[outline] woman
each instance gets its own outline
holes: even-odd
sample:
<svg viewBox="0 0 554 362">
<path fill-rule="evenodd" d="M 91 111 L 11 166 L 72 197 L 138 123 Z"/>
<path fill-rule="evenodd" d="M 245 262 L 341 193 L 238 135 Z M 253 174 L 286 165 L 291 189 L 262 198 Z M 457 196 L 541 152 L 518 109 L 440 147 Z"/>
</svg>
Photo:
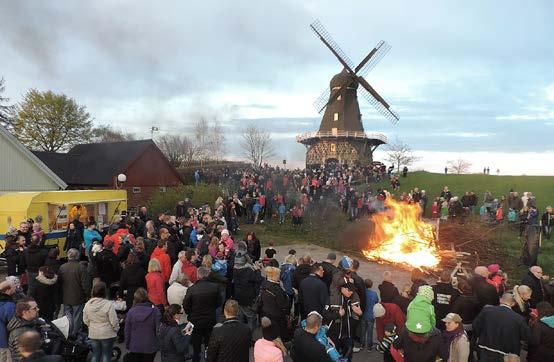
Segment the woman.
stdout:
<svg viewBox="0 0 554 362">
<path fill-rule="evenodd" d="M 119 329 L 119 323 L 113 302 L 107 299 L 107 290 L 105 282 L 98 282 L 93 286 L 92 293 L 92 297 L 85 305 L 83 312 L 83 321 L 88 327 L 88 334 L 92 348 L 93 355 L 92 362 L 110 362 L 112 357 L 112 350 L 117 333 Z"/>
<path fill-rule="evenodd" d="M 458 288 L 461 293 L 455 300 L 451 310 L 454 313 L 458 314 L 462 319 L 463 326 L 465 331 L 471 335 L 472 327 L 472 323 L 479 313 L 481 309 L 479 301 L 475 295 L 474 296 L 473 290 L 469 283 L 464 279 L 459 279 L 458 284 Z"/>
<path fill-rule="evenodd" d="M 16 276 L 19 278 L 23 272 L 20 267 L 21 256 L 25 247 L 25 237 L 22 235 L 17 236 L 12 236 L 6 237 L 6 248 L 2 255 L 6 259 L 7 263 L 7 272 L 8 276 Z"/>
<path fill-rule="evenodd" d="M 119 297 L 126 300 L 127 310 L 132 307 L 134 293 L 139 288 L 145 288 L 146 284 L 145 279 L 146 273 L 139 261 L 137 256 L 134 252 L 130 252 L 125 263 L 125 267 L 121 273 L 119 289 Z"/>
<path fill-rule="evenodd" d="M 283 341 L 289 341 L 291 337 L 288 326 L 289 314 L 291 307 L 290 301 L 286 293 L 280 286 L 280 269 L 275 267 L 267 267 L 265 271 L 267 279 L 262 285 L 260 289 L 261 299 L 261 310 L 260 317 L 267 317 L 275 324 L 279 331 L 279 335 Z"/>
<path fill-rule="evenodd" d="M 184 329 L 178 325 L 183 313 L 182 306 L 177 304 L 172 304 L 167 309 L 164 314 L 162 321 L 157 329 L 157 336 L 160 347 L 161 357 L 161 362 L 181 362 L 185 360 L 185 356 L 188 350 L 192 332 L 192 328 L 188 325 Z"/>
<path fill-rule="evenodd" d="M 529 345 L 528 361 L 531 362 L 554 361 L 554 310 L 549 302 L 541 302 L 537 304 L 538 321 L 531 325 L 531 339 Z"/>
<path fill-rule="evenodd" d="M 165 284 L 160 265 L 159 261 L 156 259 L 151 259 L 148 266 L 148 273 L 145 278 L 148 292 L 148 296 L 151 302 L 162 310 L 165 305 L 167 305 L 167 301 L 165 293 Z"/>
<path fill-rule="evenodd" d="M 428 284 L 423 278 L 423 274 L 421 270 L 416 268 L 414 268 L 411 273 L 411 279 L 412 285 L 410 293 L 410 296 L 413 300 L 418 293 L 419 287 L 423 285 L 428 285 Z"/>
<path fill-rule="evenodd" d="M 161 319 L 161 312 L 149 300 L 147 290 L 140 288 L 134 293 L 133 306 L 127 313 L 125 320 L 125 344 L 126 348 L 129 352 L 128 357 L 128 362 L 140 361 L 141 362 L 153 362 L 156 354 L 159 348 L 156 332 L 157 327 L 160 323 Z"/>
<path fill-rule="evenodd" d="M 448 353 L 448 362 L 467 362 L 470 354 L 470 348 L 468 336 L 464 330 L 461 317 L 455 313 L 448 313 L 442 321 L 445 322 L 446 329 L 443 333 L 445 347 L 444 351 Z"/>
<path fill-rule="evenodd" d="M 261 245 L 254 232 L 249 232 L 244 239 L 245 242 L 247 246 L 247 250 L 253 262 L 254 262 L 260 259 L 261 253 Z"/>
<path fill-rule="evenodd" d="M 52 321 L 57 307 L 62 303 L 59 283 L 58 282 L 58 277 L 50 267 L 46 266 L 41 266 L 39 270 L 32 296 L 36 301 L 40 311 L 40 316 L 47 321 Z"/>
<path fill-rule="evenodd" d="M 532 291 L 530 287 L 526 285 L 515 285 L 513 291 L 514 298 L 516 302 L 512 309 L 517 313 L 525 318 L 527 323 L 530 319 L 530 315 L 531 311 L 529 301 L 531 297 Z"/>
<path fill-rule="evenodd" d="M 139 263 L 144 270 L 145 272 L 148 268 L 149 256 L 145 243 L 145 239 L 141 237 L 138 237 L 136 241 L 134 251 Z"/>
<path fill-rule="evenodd" d="M 45 261 L 44 266 L 49 266 L 54 272 L 54 273 L 58 274 L 59 270 L 59 269 L 62 264 L 61 260 L 58 259 L 60 252 L 60 251 L 56 246 L 48 251 L 48 255 Z"/>
<path fill-rule="evenodd" d="M 70 223 L 68 228 L 64 250 L 67 251 L 72 248 L 74 248 L 80 251 L 81 253 L 82 249 L 83 239 L 83 235 L 79 233 L 79 231 L 77 227 L 76 228 L 76 223 L 75 221 Z"/>
<path fill-rule="evenodd" d="M 218 252 L 218 248 L 219 240 L 216 236 L 212 237 L 208 246 L 208 254 L 213 258 L 215 258 Z"/>
<path fill-rule="evenodd" d="M 254 346 L 254 362 L 283 362 L 283 355 L 287 355 L 287 351 L 278 334 L 278 330 L 271 322 L 269 318 L 263 317 L 261 321 L 262 333 L 262 338 L 257 340 Z"/>
</svg>

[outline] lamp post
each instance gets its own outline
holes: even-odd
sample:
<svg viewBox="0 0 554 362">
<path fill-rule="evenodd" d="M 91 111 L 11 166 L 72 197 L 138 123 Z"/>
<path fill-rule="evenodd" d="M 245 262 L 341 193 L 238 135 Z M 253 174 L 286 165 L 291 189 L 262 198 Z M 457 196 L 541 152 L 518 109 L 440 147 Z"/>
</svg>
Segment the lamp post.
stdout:
<svg viewBox="0 0 554 362">
<path fill-rule="evenodd" d="M 115 179 L 115 188 L 117 189 L 121 189 L 121 186 L 122 188 L 124 182 L 126 182 L 127 178 L 125 174 L 121 173 Z"/>
</svg>

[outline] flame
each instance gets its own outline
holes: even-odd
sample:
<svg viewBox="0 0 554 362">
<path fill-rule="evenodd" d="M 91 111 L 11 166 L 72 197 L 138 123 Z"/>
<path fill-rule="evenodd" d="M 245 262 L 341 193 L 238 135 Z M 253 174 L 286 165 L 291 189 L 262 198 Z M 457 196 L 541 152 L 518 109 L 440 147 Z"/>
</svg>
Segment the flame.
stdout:
<svg viewBox="0 0 554 362">
<path fill-rule="evenodd" d="M 370 260 L 392 262 L 418 268 L 426 267 L 433 268 L 439 264 L 440 260 L 438 248 L 436 244 L 433 226 L 425 222 L 420 217 L 421 212 L 419 204 L 410 204 L 396 201 L 389 197 L 385 200 L 386 212 L 374 214 L 371 218 L 375 228 L 369 239 L 369 250 L 363 250 L 363 254 Z"/>
</svg>

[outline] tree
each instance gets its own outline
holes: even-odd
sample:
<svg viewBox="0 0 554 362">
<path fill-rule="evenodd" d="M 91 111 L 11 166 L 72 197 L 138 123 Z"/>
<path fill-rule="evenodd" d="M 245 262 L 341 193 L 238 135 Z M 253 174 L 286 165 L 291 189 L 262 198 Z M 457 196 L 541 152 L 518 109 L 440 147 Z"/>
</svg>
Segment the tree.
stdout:
<svg viewBox="0 0 554 362">
<path fill-rule="evenodd" d="M 453 170 L 456 174 L 460 175 L 461 174 L 468 173 L 472 163 L 463 159 L 459 158 L 460 159 L 448 161 L 447 163 L 449 168 Z"/>
<path fill-rule="evenodd" d="M 92 130 L 92 136 L 93 134 L 92 142 L 118 142 L 135 140 L 135 135 L 131 133 L 125 133 L 119 130 L 113 128 L 109 125 L 99 125 Z"/>
<path fill-rule="evenodd" d="M 13 122 L 13 133 L 20 141 L 30 149 L 54 152 L 67 150 L 79 143 L 87 143 L 92 137 L 92 120 L 85 107 L 77 104 L 74 99 L 70 98 L 63 94 L 57 94 L 51 91 L 42 92 L 32 89 L 25 94 L 23 100 L 16 106 L 17 114 Z"/>
<path fill-rule="evenodd" d="M 242 136 L 241 147 L 245 156 L 255 167 L 259 168 L 262 166 L 263 162 L 274 155 L 274 148 L 271 140 L 271 136 L 269 132 L 258 127 L 250 123 L 244 130 Z"/>
<path fill-rule="evenodd" d="M 13 115 L 13 105 L 6 105 L 5 103 L 9 102 L 9 98 L 3 97 L 2 94 L 5 90 L 5 82 L 4 78 L 0 78 L 0 126 L 11 126 L 11 119 Z"/>
<path fill-rule="evenodd" d="M 205 160 L 209 159 L 209 125 L 207 119 L 202 117 L 198 120 L 197 120 L 194 126 L 194 130 L 195 142 L 198 148 L 197 155 L 197 159 L 201 161 L 205 161 Z"/>
<path fill-rule="evenodd" d="M 167 158 L 171 165 L 175 167 L 179 167 L 185 162 L 189 163 L 193 161 L 197 153 L 198 147 L 187 136 L 171 135 L 166 135 L 159 137 L 156 141 L 157 145 Z"/>
<path fill-rule="evenodd" d="M 386 160 L 392 164 L 397 166 L 398 173 L 400 173 L 400 166 L 408 166 L 412 164 L 419 159 L 416 157 L 410 147 L 399 139 L 397 138 L 392 142 L 387 145 L 387 156 Z"/>
<path fill-rule="evenodd" d="M 210 128 L 211 128 L 208 138 L 209 149 L 211 153 L 212 158 L 218 161 L 222 158 L 226 140 L 221 124 L 218 120 L 214 120 Z"/>
</svg>

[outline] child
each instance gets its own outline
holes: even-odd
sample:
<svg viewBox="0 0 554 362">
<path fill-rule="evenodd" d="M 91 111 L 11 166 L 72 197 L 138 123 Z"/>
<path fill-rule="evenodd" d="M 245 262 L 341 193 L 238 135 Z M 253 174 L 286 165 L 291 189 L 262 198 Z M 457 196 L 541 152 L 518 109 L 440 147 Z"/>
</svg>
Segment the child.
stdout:
<svg viewBox="0 0 554 362">
<path fill-rule="evenodd" d="M 383 362 L 393 362 L 395 361 L 391 354 L 391 347 L 393 343 L 397 338 L 395 325 L 391 323 L 385 324 L 385 336 L 382 341 L 378 344 L 376 348 L 379 352 L 383 353 Z"/>
<path fill-rule="evenodd" d="M 284 203 L 280 203 L 278 207 L 279 219 L 279 224 L 283 224 L 285 220 L 286 207 Z"/>
<path fill-rule="evenodd" d="M 367 348 L 372 351 L 373 345 L 373 331 L 374 321 L 373 308 L 375 304 L 379 302 L 379 298 L 376 292 L 371 289 L 373 285 L 373 281 L 370 279 L 365 279 L 364 281 L 366 288 L 366 308 L 362 316 L 361 324 L 362 336 L 361 340 L 362 348 Z"/>
<path fill-rule="evenodd" d="M 506 291 L 506 282 L 504 276 L 504 274 L 500 268 L 499 264 L 492 264 L 488 266 L 489 276 L 486 281 L 490 284 L 494 286 L 498 294 L 501 295 Z"/>
<path fill-rule="evenodd" d="M 269 266 L 272 261 L 273 259 L 274 261 L 274 257 L 277 252 L 274 248 L 274 244 L 273 242 L 269 242 L 269 246 L 268 247 L 265 251 L 265 256 L 262 261 L 264 267 L 265 267 Z"/>
</svg>

